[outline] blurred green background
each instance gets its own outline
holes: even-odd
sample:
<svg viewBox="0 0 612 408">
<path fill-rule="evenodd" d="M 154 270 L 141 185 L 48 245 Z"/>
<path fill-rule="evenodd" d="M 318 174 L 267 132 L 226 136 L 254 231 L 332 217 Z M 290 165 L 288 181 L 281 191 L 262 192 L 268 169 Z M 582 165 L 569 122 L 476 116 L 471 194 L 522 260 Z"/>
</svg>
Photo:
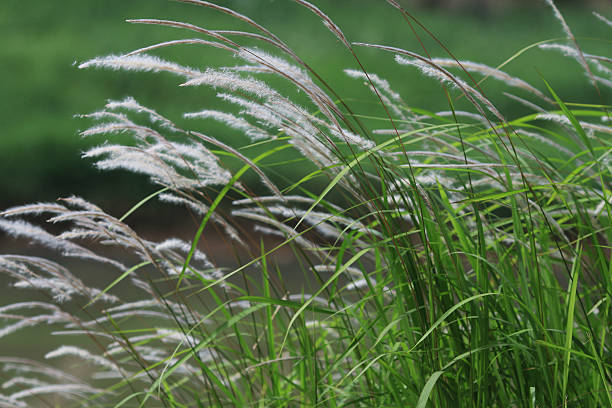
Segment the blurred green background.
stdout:
<svg viewBox="0 0 612 408">
<path fill-rule="evenodd" d="M 82 151 L 104 139 L 82 140 L 77 133 L 90 123 L 72 116 L 101 109 L 107 99 L 122 99 L 129 95 L 183 125 L 180 113 L 215 108 L 214 93 L 201 89 L 179 88 L 180 79 L 167 74 L 132 73 L 77 69 L 74 64 L 97 56 L 128 51 L 168 39 L 197 37 L 194 33 L 156 26 L 133 25 L 123 22 L 129 18 L 158 18 L 184 21 L 210 28 L 248 28 L 214 11 L 165 0 L 76 0 L 44 1 L 2 0 L 0 14 L 0 208 L 28 202 L 50 200 L 74 193 L 92 200 L 111 210 L 124 210 L 155 189 L 142 177 L 119 172 L 101 173 L 80 157 Z M 488 1 L 417 0 L 404 2 L 407 8 L 459 58 L 497 66 L 519 50 L 536 42 L 563 36 L 563 32 L 544 1 Z M 356 68 L 352 58 L 316 17 L 289 0 L 232 0 L 218 3 L 230 6 L 262 23 L 282 38 L 343 96 L 356 104 L 362 114 L 373 100 L 359 82 L 344 76 L 342 68 Z M 322 0 L 314 2 L 338 23 L 350 40 L 392 45 L 423 53 L 417 40 L 399 13 L 381 0 Z M 531 49 L 505 68 L 542 89 L 541 73 L 565 100 L 572 102 L 600 102 L 594 90 L 589 87 L 578 64 L 552 52 Z M 357 49 L 367 69 L 387 78 L 409 105 L 430 110 L 447 109 L 440 88 L 434 81 L 422 77 L 411 68 L 396 65 L 391 54 L 368 49 Z M 612 30 L 592 16 L 593 9 L 611 18 L 611 2 L 574 1 L 558 3 L 585 51 L 609 53 Z M 155 54 L 199 67 L 240 63 L 236 59 L 217 50 L 192 46 L 164 50 Z M 483 88 L 509 118 L 526 113 L 501 94 L 502 88 L 488 80 Z M 244 138 L 207 122 L 189 124 L 227 142 L 245 144 Z M 448 56 L 431 40 L 422 35 L 425 44 L 433 56 Z M 610 93 L 604 93 L 604 100 L 610 101 Z"/>
</svg>

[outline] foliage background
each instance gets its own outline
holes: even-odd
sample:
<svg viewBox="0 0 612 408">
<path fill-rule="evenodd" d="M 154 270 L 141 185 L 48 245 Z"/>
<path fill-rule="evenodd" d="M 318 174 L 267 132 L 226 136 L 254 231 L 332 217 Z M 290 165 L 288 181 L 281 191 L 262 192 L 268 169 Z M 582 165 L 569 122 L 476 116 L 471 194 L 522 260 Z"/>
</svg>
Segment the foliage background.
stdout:
<svg viewBox="0 0 612 408">
<path fill-rule="evenodd" d="M 143 178 L 121 172 L 101 174 L 80 158 L 80 152 L 97 140 L 83 140 L 76 134 L 89 124 L 72 116 L 98 110 L 106 99 L 121 99 L 129 94 L 180 123 L 179 112 L 206 108 L 212 95 L 202 94 L 202 90 L 178 88 L 176 79 L 168 75 L 99 71 L 80 72 L 74 64 L 99 55 L 128 51 L 183 34 L 177 30 L 150 26 L 134 26 L 124 22 L 128 18 L 161 18 L 189 21 L 211 28 L 229 27 L 229 22 L 224 16 L 167 0 L 104 0 L 64 0 L 60 2 L 4 0 L 0 14 L 0 95 L 0 208 L 36 200 L 49 200 L 75 193 L 99 203 L 105 208 L 123 210 L 152 189 Z M 495 67 L 520 49 L 536 42 L 562 36 L 561 30 L 543 1 L 433 1 L 405 2 L 415 14 L 458 58 L 482 62 Z M 258 2 L 231 0 L 223 3 L 249 15 L 270 28 L 303 56 L 327 80 L 343 91 L 346 98 L 371 100 L 365 89 L 342 75 L 342 68 L 352 67 L 353 61 L 311 14 L 289 1 L 269 0 Z M 420 46 L 398 13 L 378 0 L 323 0 L 316 3 L 350 35 L 351 40 L 396 45 L 406 49 L 420 50 Z M 574 85 L 583 75 L 578 64 L 556 53 L 531 50 L 506 67 L 508 72 L 541 86 L 538 68 L 547 67 L 541 73 L 567 101 L 595 100 L 591 89 Z M 438 83 L 421 77 L 415 70 L 399 69 L 390 56 L 388 65 L 379 63 L 380 53 L 362 50 L 362 58 L 400 92 L 411 106 L 446 110 Z M 606 26 L 595 23 L 590 11 L 611 12 L 610 4 L 605 2 L 566 1 L 559 3 L 570 25 L 586 49 L 597 53 L 610 45 L 588 39 L 592 37 L 607 38 Z M 196 66 L 234 64 L 225 54 L 177 47 L 159 54 Z M 484 89 L 510 118 L 525 112 L 508 110 L 509 100 L 496 94 L 496 84 L 491 80 Z M 430 40 L 426 45 L 435 56 L 446 55 Z M 228 139 L 240 136 L 229 134 Z"/>
</svg>

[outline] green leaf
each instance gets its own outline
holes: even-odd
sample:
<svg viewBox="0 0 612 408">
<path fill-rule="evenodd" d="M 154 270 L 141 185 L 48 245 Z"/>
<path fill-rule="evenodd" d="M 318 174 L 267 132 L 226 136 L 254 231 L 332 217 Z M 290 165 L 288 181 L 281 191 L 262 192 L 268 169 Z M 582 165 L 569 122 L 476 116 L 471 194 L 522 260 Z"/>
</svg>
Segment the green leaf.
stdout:
<svg viewBox="0 0 612 408">
<path fill-rule="evenodd" d="M 582 251 L 581 240 L 578 241 L 578 246 L 572 267 L 571 280 L 567 301 L 568 306 L 565 335 L 566 335 L 565 339 L 563 371 L 562 399 L 565 400 L 567 386 L 569 374 L 569 370 L 574 324 L 574 313 L 579 276 Z"/>
<path fill-rule="evenodd" d="M 445 373 L 442 371 L 435 371 L 430 377 L 422 390 L 417 403 L 416 408 L 425 408 L 432 390 L 440 376 Z"/>
<path fill-rule="evenodd" d="M 585 144 L 593 156 L 594 158 L 594 152 L 593 147 L 586 133 L 575 116 L 572 112 L 557 95 L 547 81 L 543 78 L 542 78 L 546 86 L 551 94 L 562 110 L 565 115 L 570 121 L 572 125 L 582 139 Z"/>
</svg>

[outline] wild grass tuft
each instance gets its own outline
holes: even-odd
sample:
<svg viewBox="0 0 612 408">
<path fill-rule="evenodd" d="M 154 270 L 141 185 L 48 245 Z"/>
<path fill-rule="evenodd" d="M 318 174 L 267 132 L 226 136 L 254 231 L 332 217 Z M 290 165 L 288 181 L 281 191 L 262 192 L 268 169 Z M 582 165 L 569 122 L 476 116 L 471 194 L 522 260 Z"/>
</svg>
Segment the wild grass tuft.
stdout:
<svg viewBox="0 0 612 408">
<path fill-rule="evenodd" d="M 0 213 L 0 230 L 58 251 L 60 261 L 22 255 L 0 255 L 0 271 L 10 276 L 16 288 L 34 290 L 37 296 L 24 292 L 23 301 L 0 307 L 0 338 L 36 325 L 66 339 L 63 346 L 45 352 L 46 363 L 9 356 L 0 358 L 4 373 L 0 406 L 131 406 L 202 407 L 207 406 L 308 407 L 454 407 L 612 407 L 610 340 L 612 200 L 610 107 L 600 89 L 612 83 L 611 58 L 584 52 L 553 1 L 548 1 L 568 41 L 541 43 L 539 52 L 560 51 L 583 66 L 587 78 L 579 86 L 592 87 L 599 100 L 565 102 L 546 80 L 546 67 L 541 67 L 541 83 L 529 83 L 498 68 L 458 59 L 442 46 L 442 58 L 383 44 L 355 42 L 319 8 L 304 0 L 295 1 L 318 18 L 355 61 L 345 72 L 372 91 L 374 110 L 354 110 L 345 89 L 336 89 L 281 39 L 245 15 L 207 1 L 182 0 L 199 13 L 225 13 L 248 31 L 210 29 L 187 23 L 153 19 L 130 21 L 177 28 L 202 38 L 167 41 L 126 54 L 94 58 L 79 67 L 173 73 L 185 81 L 179 85 L 212 88 L 220 102 L 212 109 L 208 100 L 173 120 L 131 98 L 108 102 L 102 110 L 83 116 L 92 126 L 81 135 L 109 139 L 84 153 L 100 170 L 126 170 L 146 175 L 158 189 L 119 218 L 78 197 L 11 208 Z M 126 219 L 154 199 L 185 207 L 198 222 L 189 240 L 170 237 L 157 242 L 141 236 Z M 365 66 L 359 55 L 378 52 L 380 64 L 396 64 L 396 70 L 419 69 L 448 102 L 448 110 L 437 112 L 409 105 L 394 85 L 375 74 L 377 66 Z M 236 56 L 237 66 L 189 68 L 148 54 L 173 45 L 214 47 Z M 521 117 L 505 117 L 487 91 L 489 77 L 507 84 L 510 98 L 533 111 Z M 200 129 L 213 119 L 245 134 L 245 145 L 232 146 Z M 234 254 L 234 265 L 217 265 L 202 243 L 208 236 L 229 238 L 226 250 Z M 69 257 L 107 269 L 102 285 L 93 285 L 82 266 L 71 272 Z M 436 38 L 396 1 L 388 1 L 416 34 Z M 300 180 L 286 180 L 281 169 L 297 165 L 304 171 Z M 241 180 L 250 171 L 260 177 L 260 186 L 244 185 Z M 78 375 L 51 365 L 58 358 L 81 371 Z M 54 225 L 38 226 L 41 215 Z M 610 23 L 598 14 L 593 24 Z M 281 264 L 279 253 L 292 259 Z M 297 159 L 286 162 L 290 150 Z"/>
</svg>

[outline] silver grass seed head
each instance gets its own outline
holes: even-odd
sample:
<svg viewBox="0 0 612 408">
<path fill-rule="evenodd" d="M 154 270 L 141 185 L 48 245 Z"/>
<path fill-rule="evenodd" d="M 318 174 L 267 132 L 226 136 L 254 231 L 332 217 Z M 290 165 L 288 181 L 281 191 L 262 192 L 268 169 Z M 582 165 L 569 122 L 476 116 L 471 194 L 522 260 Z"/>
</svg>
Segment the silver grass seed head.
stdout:
<svg viewBox="0 0 612 408">
<path fill-rule="evenodd" d="M 60 310 L 57 305 L 45 302 L 33 301 L 27 301 L 25 302 L 21 302 L 15 303 L 1 307 L 0 308 L 0 314 L 3 314 L 7 312 L 16 310 L 25 309 L 30 309 L 39 308 L 46 309 L 53 312 L 59 312 Z"/>
<path fill-rule="evenodd" d="M 16 375 L 39 375 L 51 378 L 55 380 L 61 379 L 65 381 L 77 383 L 80 379 L 63 371 L 37 361 L 22 358 L 12 357 L 0 357 L 0 364 L 2 364 L 2 371 Z"/>
<path fill-rule="evenodd" d="M 338 267 L 341 267 L 341 265 L 327 264 L 323 264 L 321 265 L 315 265 L 314 268 L 316 272 L 323 273 L 332 273 L 336 271 Z M 345 268 L 345 273 L 349 275 L 354 278 L 359 278 L 359 279 L 363 278 L 364 274 L 362 270 L 358 268 L 354 267 Z"/>
<path fill-rule="evenodd" d="M 318 303 L 322 305 L 329 305 L 329 300 L 319 296 L 314 296 L 311 294 L 305 293 L 303 294 L 291 294 L 287 296 L 288 300 L 293 301 L 300 301 L 302 302 L 307 301 L 311 301 L 315 303 Z"/>
<path fill-rule="evenodd" d="M 102 213 L 104 211 L 100 207 L 78 196 L 73 195 L 65 198 L 61 198 L 58 200 L 71 206 L 94 212 L 98 212 Z"/>
<path fill-rule="evenodd" d="M 37 203 L 33 204 L 12 207 L 6 210 L 0 212 L 0 217 L 10 217 L 20 215 L 39 215 L 45 213 L 60 213 L 68 209 L 63 206 L 58 204 L 52 203 Z"/>
<path fill-rule="evenodd" d="M 0 407 L 3 408 L 27 408 L 27 404 L 24 402 L 8 396 L 0 394 Z"/>
<path fill-rule="evenodd" d="M 123 101 L 117 101 L 109 100 L 104 108 L 111 110 L 123 109 L 140 113 L 145 113 L 149 115 L 149 118 L 152 123 L 159 123 L 163 127 L 173 132 L 178 132 L 179 130 L 173 122 L 151 109 L 143 106 L 136 101 L 133 97 L 126 97 Z"/>
<path fill-rule="evenodd" d="M 120 305 L 107 308 L 103 311 L 104 314 L 133 309 L 136 309 L 148 307 L 160 307 L 159 301 L 155 300 L 142 300 L 126 303 Z"/>
<path fill-rule="evenodd" d="M 395 59 L 398 64 L 405 65 L 410 65 L 415 67 L 420 70 L 422 74 L 438 80 L 441 83 L 459 89 L 476 108 L 484 118 L 485 112 L 477 101 L 481 103 L 502 122 L 506 121 L 504 117 L 491 102 L 487 99 L 479 92 L 464 81 L 438 65 L 435 65 L 432 61 L 433 66 L 418 59 L 410 59 L 400 55 L 396 55 Z"/>
<path fill-rule="evenodd" d="M 592 77 L 594 78 L 596 82 L 601 84 L 609 88 L 612 88 L 612 80 L 611 80 L 597 76 Z"/>
<path fill-rule="evenodd" d="M 111 361 L 105 358 L 98 355 L 93 354 L 86 350 L 75 346 L 68 346 L 64 345 L 52 351 L 47 353 L 44 357 L 46 360 L 50 359 L 67 356 L 72 356 L 80 358 L 82 360 L 94 363 L 96 365 L 112 370 L 117 370 L 117 365 Z"/>
<path fill-rule="evenodd" d="M 174 251 L 178 251 L 182 252 L 186 254 L 191 251 L 191 245 L 184 241 L 177 238 L 170 238 L 160 243 L 156 244 L 154 248 L 156 252 Z M 206 267 L 214 268 L 214 265 L 209 261 L 207 256 L 202 252 L 196 249 L 194 252 L 192 260 L 203 262 Z"/>
<path fill-rule="evenodd" d="M 247 62 L 270 71 L 273 72 L 278 71 L 292 78 L 296 81 L 303 84 L 310 83 L 312 82 L 306 71 L 299 67 L 290 63 L 284 59 L 270 54 L 257 48 L 242 48 L 236 55 Z"/>
<path fill-rule="evenodd" d="M 7 381 L 2 384 L 2 389 L 7 389 L 16 386 L 20 386 L 21 388 L 25 388 L 22 386 L 38 386 L 49 385 L 49 383 L 40 380 L 35 378 L 16 376 Z"/>
<path fill-rule="evenodd" d="M 362 71 L 351 69 L 345 69 L 344 72 L 351 78 L 367 80 L 368 77 L 374 84 L 378 89 L 389 97 L 396 102 L 402 102 L 400 95 L 392 89 L 388 81 L 380 77 L 376 74 L 369 72 L 366 73 Z"/>
<path fill-rule="evenodd" d="M 283 122 L 281 117 L 272 109 L 270 107 L 260 103 L 225 93 L 218 93 L 216 96 L 223 100 L 241 107 L 243 108 L 240 114 L 245 114 L 258 120 L 258 123 L 263 126 L 277 130 L 282 126 Z"/>
<path fill-rule="evenodd" d="M 144 54 L 139 54 L 135 55 L 110 55 L 103 57 L 98 57 L 82 63 L 78 67 L 81 69 L 92 67 L 105 68 L 116 70 L 122 70 L 142 72 L 159 72 L 164 71 L 188 78 L 194 78 L 202 75 L 202 72 L 196 69 L 179 65 L 175 63 L 167 61 L 157 57 Z"/>
<path fill-rule="evenodd" d="M 263 82 L 250 77 L 241 76 L 228 70 L 223 71 L 210 68 L 207 68 L 205 72 L 180 85 L 183 86 L 197 86 L 204 85 L 228 90 L 232 92 L 241 91 L 265 99 L 271 99 L 279 96 L 278 93 Z"/>
<path fill-rule="evenodd" d="M 333 128 L 330 128 L 331 133 L 338 139 L 350 145 L 358 148 L 365 151 L 369 150 L 376 146 L 376 145 L 373 141 L 365 139 L 358 135 L 345 129 L 337 130 Z"/>
<path fill-rule="evenodd" d="M 529 92 L 548 102 L 552 103 L 552 100 L 545 95 L 540 91 L 521 79 L 510 75 L 503 71 L 486 65 L 485 64 L 462 60 L 463 61 L 457 61 L 453 59 L 443 58 L 433 58 L 431 61 L 436 64 L 445 67 L 461 67 L 466 70 L 479 73 L 483 75 L 491 77 L 503 82 L 512 87 L 520 88 Z"/>
<path fill-rule="evenodd" d="M 612 21 L 610 20 L 598 13 L 594 12 L 593 14 L 599 19 L 603 22 L 611 27 L 612 27 Z"/>
<path fill-rule="evenodd" d="M 384 79 L 373 73 L 350 69 L 345 69 L 344 72 L 350 77 L 363 80 L 365 85 L 375 94 L 379 96 L 385 106 L 389 107 L 397 117 L 403 120 L 408 120 L 405 114 L 406 112 L 399 106 L 404 104 L 399 94 L 393 91 L 387 80 Z"/>
<path fill-rule="evenodd" d="M 237 117 L 231 114 L 224 112 L 212 110 L 204 110 L 199 112 L 187 113 L 183 115 L 186 118 L 210 118 L 226 124 L 231 128 L 242 131 L 252 141 L 256 141 L 271 138 L 271 135 L 256 126 L 252 125 L 248 121 L 241 117 Z"/>
<path fill-rule="evenodd" d="M 158 195 L 158 199 L 163 202 L 179 205 L 183 205 L 185 206 L 199 215 L 205 215 L 209 208 L 204 204 L 199 201 L 177 196 L 178 195 L 167 193 Z"/>
<path fill-rule="evenodd" d="M 17 400 L 42 394 L 55 394 L 65 396 L 63 397 L 76 396 L 82 397 L 88 394 L 109 393 L 106 390 L 98 389 L 82 384 L 57 384 L 53 385 L 47 385 L 34 387 L 20 391 L 10 395 L 9 398 Z"/>
<path fill-rule="evenodd" d="M 556 19 L 560 22 L 563 29 L 563 30 L 568 38 L 573 38 L 573 35 L 570 29 L 561 13 L 554 3 L 554 1 L 552 0 L 545 0 L 545 1 L 551 8 Z"/>
<path fill-rule="evenodd" d="M 608 75 L 612 75 L 612 70 L 600 62 L 601 57 L 594 55 L 583 53 L 581 54 L 577 48 L 570 46 L 562 44 L 558 44 L 554 43 L 550 44 L 538 44 L 538 48 L 545 50 L 553 50 L 562 53 L 562 55 L 578 60 L 578 62 L 582 64 L 582 57 L 583 57 L 593 64 L 598 71 L 604 74 Z"/>
<path fill-rule="evenodd" d="M 72 321 L 70 317 L 66 316 L 62 313 L 56 313 L 52 314 L 43 314 L 35 316 L 21 316 L 17 317 L 13 316 L 13 319 L 19 319 L 18 323 L 11 324 L 0 328 L 0 338 L 1 338 L 16 332 L 24 328 L 33 327 L 39 324 L 67 323 Z"/>
<path fill-rule="evenodd" d="M 15 221 L 11 221 L 0 219 L 0 230 L 3 230 L 13 237 L 21 237 L 29 239 L 51 249 L 56 250 L 65 256 L 88 259 L 112 265 L 120 269 L 124 269 L 124 266 L 120 263 L 111 259 L 95 254 L 94 252 L 69 241 L 60 239 L 41 228 L 21 220 Z"/>
</svg>

